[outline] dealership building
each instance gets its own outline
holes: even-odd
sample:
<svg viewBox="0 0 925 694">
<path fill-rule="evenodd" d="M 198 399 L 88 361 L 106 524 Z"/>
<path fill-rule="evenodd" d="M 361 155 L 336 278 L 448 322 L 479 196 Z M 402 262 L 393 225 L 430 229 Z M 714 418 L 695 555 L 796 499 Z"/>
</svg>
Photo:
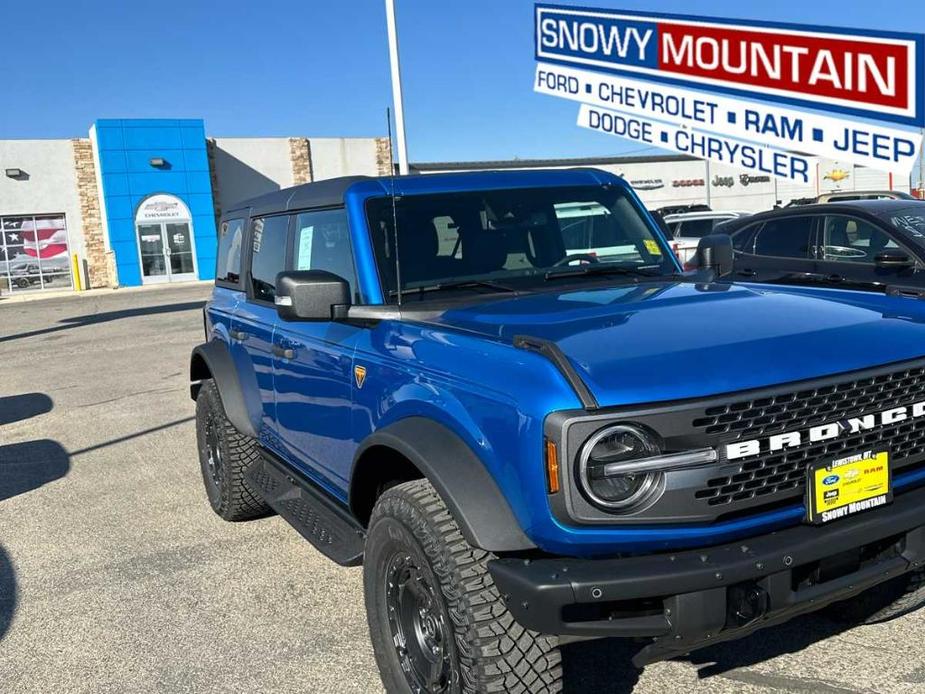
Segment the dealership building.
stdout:
<svg viewBox="0 0 925 694">
<path fill-rule="evenodd" d="M 239 200 L 292 185 L 348 174 L 381 175 L 389 171 L 388 141 L 384 138 L 314 138 L 308 137 L 244 138 L 206 137 L 202 119 L 119 120 L 97 120 L 84 138 L 0 141 L 0 291 L 126 286 L 212 278 L 214 274 L 217 220 L 223 208 Z"/>
<path fill-rule="evenodd" d="M 214 274 L 217 220 L 222 210 L 245 198 L 297 184 L 346 175 L 386 175 L 389 170 L 389 146 L 387 138 L 319 138 L 299 136 L 268 138 L 207 137 L 202 119 L 119 120 L 96 120 L 85 137 L 54 140 L 0 140 L 0 291 L 129 286 L 212 278 Z M 683 155 L 432 163 L 412 164 L 412 173 L 517 168 L 596 166 L 627 178 L 649 208 L 698 203 L 721 209 L 757 211 L 832 190 L 910 190 L 909 178 L 820 158 L 812 159 L 811 182 L 800 185 L 760 173 L 739 171 Z"/>
</svg>

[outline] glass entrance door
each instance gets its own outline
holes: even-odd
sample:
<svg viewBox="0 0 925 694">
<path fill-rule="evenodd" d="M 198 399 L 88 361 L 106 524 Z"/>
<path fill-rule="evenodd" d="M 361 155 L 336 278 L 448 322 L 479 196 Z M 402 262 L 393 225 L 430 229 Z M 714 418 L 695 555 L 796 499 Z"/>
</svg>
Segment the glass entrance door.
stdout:
<svg viewBox="0 0 925 694">
<path fill-rule="evenodd" d="M 171 222 L 167 223 L 145 224 L 136 225 L 140 254 L 142 280 L 144 284 L 175 281 L 188 281 L 197 279 L 192 233 L 188 222 Z"/>
</svg>

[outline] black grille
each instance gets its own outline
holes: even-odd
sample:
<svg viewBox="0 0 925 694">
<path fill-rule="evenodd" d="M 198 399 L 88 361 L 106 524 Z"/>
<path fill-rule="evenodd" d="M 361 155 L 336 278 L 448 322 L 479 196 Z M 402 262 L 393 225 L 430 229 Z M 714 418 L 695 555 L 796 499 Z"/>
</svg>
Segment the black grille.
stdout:
<svg viewBox="0 0 925 694">
<path fill-rule="evenodd" d="M 842 383 L 712 408 L 693 423 L 713 433 L 738 433 L 735 437 L 725 436 L 724 440 L 757 437 L 782 431 L 802 430 L 815 425 L 873 413 L 925 399 L 925 368 L 917 367 Z M 890 452 L 892 468 L 910 469 L 925 464 L 925 418 L 898 423 L 801 448 L 757 455 L 742 460 L 739 473 L 710 479 L 705 487 L 695 492 L 695 497 L 714 507 L 771 496 L 789 497 L 804 493 L 807 466 L 816 462 L 829 461 L 838 456 L 869 450 Z"/>
<path fill-rule="evenodd" d="M 866 413 L 885 410 L 895 405 L 905 405 L 925 398 L 925 367 L 915 367 L 884 374 L 777 395 L 742 401 L 708 408 L 692 422 L 693 427 L 705 433 L 714 435 L 735 434 L 735 438 L 750 439 L 787 430 L 801 429 Z"/>
</svg>

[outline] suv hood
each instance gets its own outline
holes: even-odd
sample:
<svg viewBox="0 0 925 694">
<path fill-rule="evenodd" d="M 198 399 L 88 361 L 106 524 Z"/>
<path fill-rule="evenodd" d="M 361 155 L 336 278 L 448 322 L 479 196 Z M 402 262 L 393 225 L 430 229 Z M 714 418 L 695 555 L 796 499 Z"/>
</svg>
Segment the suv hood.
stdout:
<svg viewBox="0 0 925 694">
<path fill-rule="evenodd" d="M 432 322 L 512 343 L 517 334 L 552 340 L 563 351 L 602 406 L 663 401 L 714 395 L 831 375 L 925 356 L 925 301 L 866 293 L 811 288 L 725 284 L 701 284 L 666 282 L 540 293 L 449 309 Z"/>
</svg>

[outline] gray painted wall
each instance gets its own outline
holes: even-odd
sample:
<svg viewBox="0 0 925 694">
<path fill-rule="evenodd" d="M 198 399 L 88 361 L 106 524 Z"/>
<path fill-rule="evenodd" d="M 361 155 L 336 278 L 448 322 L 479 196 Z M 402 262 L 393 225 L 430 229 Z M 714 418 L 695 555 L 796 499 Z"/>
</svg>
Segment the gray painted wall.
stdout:
<svg viewBox="0 0 925 694">
<path fill-rule="evenodd" d="M 72 143 L 69 139 L 53 140 L 0 140 L 0 216 L 28 214 L 65 213 L 71 254 L 78 253 L 83 259 L 83 232 Z M 23 180 L 8 179 L 4 174 L 6 168 L 20 168 L 29 176 Z"/>
<path fill-rule="evenodd" d="M 218 185 L 217 198 L 221 210 L 229 209 L 242 200 L 293 185 L 288 138 L 215 138 L 214 165 Z"/>
</svg>

